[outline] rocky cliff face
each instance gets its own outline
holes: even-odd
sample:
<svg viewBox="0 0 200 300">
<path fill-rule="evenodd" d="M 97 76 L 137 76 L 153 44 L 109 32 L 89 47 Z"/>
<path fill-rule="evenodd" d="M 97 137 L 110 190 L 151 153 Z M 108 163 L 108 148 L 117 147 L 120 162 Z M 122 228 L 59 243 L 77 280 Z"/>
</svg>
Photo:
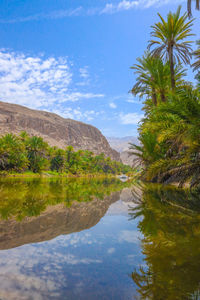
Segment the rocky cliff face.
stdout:
<svg viewBox="0 0 200 300">
<path fill-rule="evenodd" d="M 138 141 L 137 137 L 129 136 L 127 137 L 120 138 L 114 137 L 108 137 L 107 139 L 111 147 L 120 153 L 120 157 L 123 164 L 128 165 L 132 167 L 134 166 L 134 159 L 137 158 L 133 155 L 130 155 L 130 149 L 129 151 L 130 143 L 132 143 L 138 145 L 139 145 L 139 141 Z"/>
<path fill-rule="evenodd" d="M 18 105 L 0 102 L 0 135 L 11 132 L 17 134 L 24 130 L 31 135 L 35 135 L 40 136 L 52 146 L 56 146 L 60 148 L 64 148 L 69 145 L 71 145 L 76 149 L 90 150 L 96 154 L 105 153 L 106 156 L 109 156 L 113 159 L 119 161 L 120 157 L 119 153 L 111 148 L 106 139 L 97 128 L 87 124 L 69 119 L 65 119 L 55 114 L 43 111 L 34 110 Z"/>
<path fill-rule="evenodd" d="M 130 155 L 129 150 L 125 150 L 120 153 L 120 157 L 123 163 L 123 164 L 128 165 L 132 167 L 134 167 L 134 159 L 137 157 L 134 155 Z"/>
<path fill-rule="evenodd" d="M 117 137 L 107 137 L 107 139 L 109 143 L 112 148 L 119 152 L 128 151 L 130 146 L 130 143 L 137 144 L 138 144 L 138 138 L 133 136 L 128 136 L 126 137 L 119 138 Z"/>
</svg>

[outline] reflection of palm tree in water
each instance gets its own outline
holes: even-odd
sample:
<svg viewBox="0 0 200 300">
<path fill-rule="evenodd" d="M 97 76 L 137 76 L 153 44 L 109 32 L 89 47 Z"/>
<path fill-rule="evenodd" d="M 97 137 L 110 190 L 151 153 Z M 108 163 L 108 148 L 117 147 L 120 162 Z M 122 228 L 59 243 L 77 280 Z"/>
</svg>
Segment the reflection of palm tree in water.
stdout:
<svg viewBox="0 0 200 300">
<path fill-rule="evenodd" d="M 139 223 L 138 227 L 144 236 L 142 243 L 142 249 L 145 256 L 145 261 L 146 267 L 141 267 L 137 270 L 134 270 L 131 276 L 135 283 L 141 299 L 163 300 L 190 299 L 200 299 L 200 213 L 200 197 L 199 192 L 190 193 L 186 191 L 174 188 L 164 188 L 160 186 L 149 185 L 143 188 L 143 196 L 140 204 L 130 212 L 131 219 L 142 215 L 142 219 Z"/>
</svg>

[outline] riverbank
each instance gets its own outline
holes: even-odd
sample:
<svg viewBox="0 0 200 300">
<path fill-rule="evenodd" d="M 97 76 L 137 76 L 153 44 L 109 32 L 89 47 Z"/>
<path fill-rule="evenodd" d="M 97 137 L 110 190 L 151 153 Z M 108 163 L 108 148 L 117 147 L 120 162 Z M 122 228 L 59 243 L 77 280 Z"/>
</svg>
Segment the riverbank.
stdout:
<svg viewBox="0 0 200 300">
<path fill-rule="evenodd" d="M 27 172 L 20 173 L 10 172 L 0 172 L 0 178 L 5 178 L 3 177 L 10 178 L 47 178 L 51 177 L 60 178 L 115 178 L 121 174 L 109 174 L 103 173 L 105 174 L 95 173 L 86 174 L 82 173 L 77 174 L 61 173 L 51 171 L 38 173 L 34 173 L 29 171 Z M 129 174 L 131 173 L 125 175 L 129 176 L 127 177 L 134 178 L 135 176 L 135 174 Z"/>
</svg>

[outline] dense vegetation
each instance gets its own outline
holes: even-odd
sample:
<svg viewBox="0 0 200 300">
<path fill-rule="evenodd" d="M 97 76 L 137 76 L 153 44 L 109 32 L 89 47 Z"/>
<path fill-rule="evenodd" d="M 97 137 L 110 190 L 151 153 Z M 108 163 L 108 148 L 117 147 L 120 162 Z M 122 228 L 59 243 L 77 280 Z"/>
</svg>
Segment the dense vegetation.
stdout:
<svg viewBox="0 0 200 300">
<path fill-rule="evenodd" d="M 131 91 L 133 95 L 138 95 L 144 99 L 144 105 L 143 109 L 145 113 L 139 128 L 139 136 L 140 146 L 134 145 L 131 146 L 132 152 L 137 157 L 134 161 L 136 165 L 142 165 L 142 179 L 151 182 L 165 183 L 178 182 L 181 187 L 186 182 L 190 182 L 191 187 L 199 185 L 200 181 L 200 75 L 199 71 L 200 63 L 200 50 L 198 41 L 198 49 L 193 52 L 191 38 L 193 37 L 192 28 L 193 20 L 188 20 L 187 12 L 181 16 L 181 7 L 179 7 L 176 13 L 169 12 L 166 20 L 158 13 L 160 21 L 152 26 L 151 39 L 149 42 L 148 49 L 145 53 L 132 68 L 137 76 L 136 82 Z M 196 83 L 194 84 L 185 80 L 186 70 L 183 65 L 189 65 L 195 73 L 195 77 Z M 191 66 L 191 58 L 195 59 Z"/>
<path fill-rule="evenodd" d="M 22 132 L 19 136 L 12 134 L 7 134 L 0 138 L 0 172 L 24 172 L 28 170 L 35 173 L 40 173 L 43 171 L 72 174 L 87 174 L 100 173 L 113 174 L 126 173 L 132 171 L 130 167 L 116 161 L 111 160 L 109 157 L 105 157 L 103 153 L 99 155 L 94 155 L 91 151 L 83 150 L 74 151 L 73 146 L 68 146 L 65 150 L 54 147 L 50 147 L 41 137 L 33 136 L 29 136 L 26 132 Z"/>
</svg>

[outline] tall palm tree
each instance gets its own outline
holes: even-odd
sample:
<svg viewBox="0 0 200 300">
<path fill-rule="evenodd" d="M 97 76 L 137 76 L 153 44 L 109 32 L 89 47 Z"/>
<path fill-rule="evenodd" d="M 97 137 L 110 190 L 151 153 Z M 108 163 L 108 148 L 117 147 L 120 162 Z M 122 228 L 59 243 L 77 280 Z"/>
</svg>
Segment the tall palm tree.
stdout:
<svg viewBox="0 0 200 300">
<path fill-rule="evenodd" d="M 135 70 L 135 74 L 137 74 L 136 82 L 131 91 L 133 95 L 138 95 L 141 97 L 145 95 L 151 97 L 154 105 L 157 105 L 159 101 L 164 102 L 166 101 L 166 96 L 169 91 L 171 86 L 170 81 L 170 67 L 168 62 L 164 63 L 160 57 L 152 57 L 150 53 L 146 52 L 143 57 L 137 59 L 138 63 L 133 65 L 131 69 Z M 178 85 L 182 83 L 182 78 L 185 74 L 185 72 L 180 64 L 179 66 L 175 67 L 175 78 Z"/>
<path fill-rule="evenodd" d="M 152 98 L 153 105 L 157 105 L 157 97 L 155 89 L 155 81 L 154 76 L 153 74 L 155 70 L 155 66 L 154 62 L 156 59 L 151 57 L 150 53 L 145 53 L 143 57 L 141 58 L 137 58 L 138 63 L 133 65 L 130 69 L 133 69 L 137 75 L 136 82 L 133 87 L 131 91 L 132 95 L 140 95 L 138 96 L 142 97 L 145 95 Z"/>
<path fill-rule="evenodd" d="M 187 4 L 188 16 L 191 17 L 192 15 L 192 0 L 189 0 L 187 0 Z M 199 10 L 200 10 L 200 0 L 194 0 L 193 1 L 197 2 L 196 3 L 196 9 Z"/>
<path fill-rule="evenodd" d="M 166 22 L 159 13 L 160 22 L 156 23 L 152 28 L 153 29 L 151 35 L 153 39 L 149 41 L 149 50 L 152 46 L 156 46 L 152 51 L 153 56 L 159 56 L 170 62 L 170 66 L 171 78 L 171 86 L 174 91 L 175 87 L 175 63 L 179 63 L 183 62 L 185 64 L 189 64 L 192 54 L 191 41 L 185 40 L 189 37 L 193 35 L 191 32 L 191 28 L 193 24 L 193 20 L 187 21 L 187 14 L 180 16 L 181 7 L 179 5 L 177 12 L 175 13 L 170 12 L 167 16 Z"/>
</svg>

